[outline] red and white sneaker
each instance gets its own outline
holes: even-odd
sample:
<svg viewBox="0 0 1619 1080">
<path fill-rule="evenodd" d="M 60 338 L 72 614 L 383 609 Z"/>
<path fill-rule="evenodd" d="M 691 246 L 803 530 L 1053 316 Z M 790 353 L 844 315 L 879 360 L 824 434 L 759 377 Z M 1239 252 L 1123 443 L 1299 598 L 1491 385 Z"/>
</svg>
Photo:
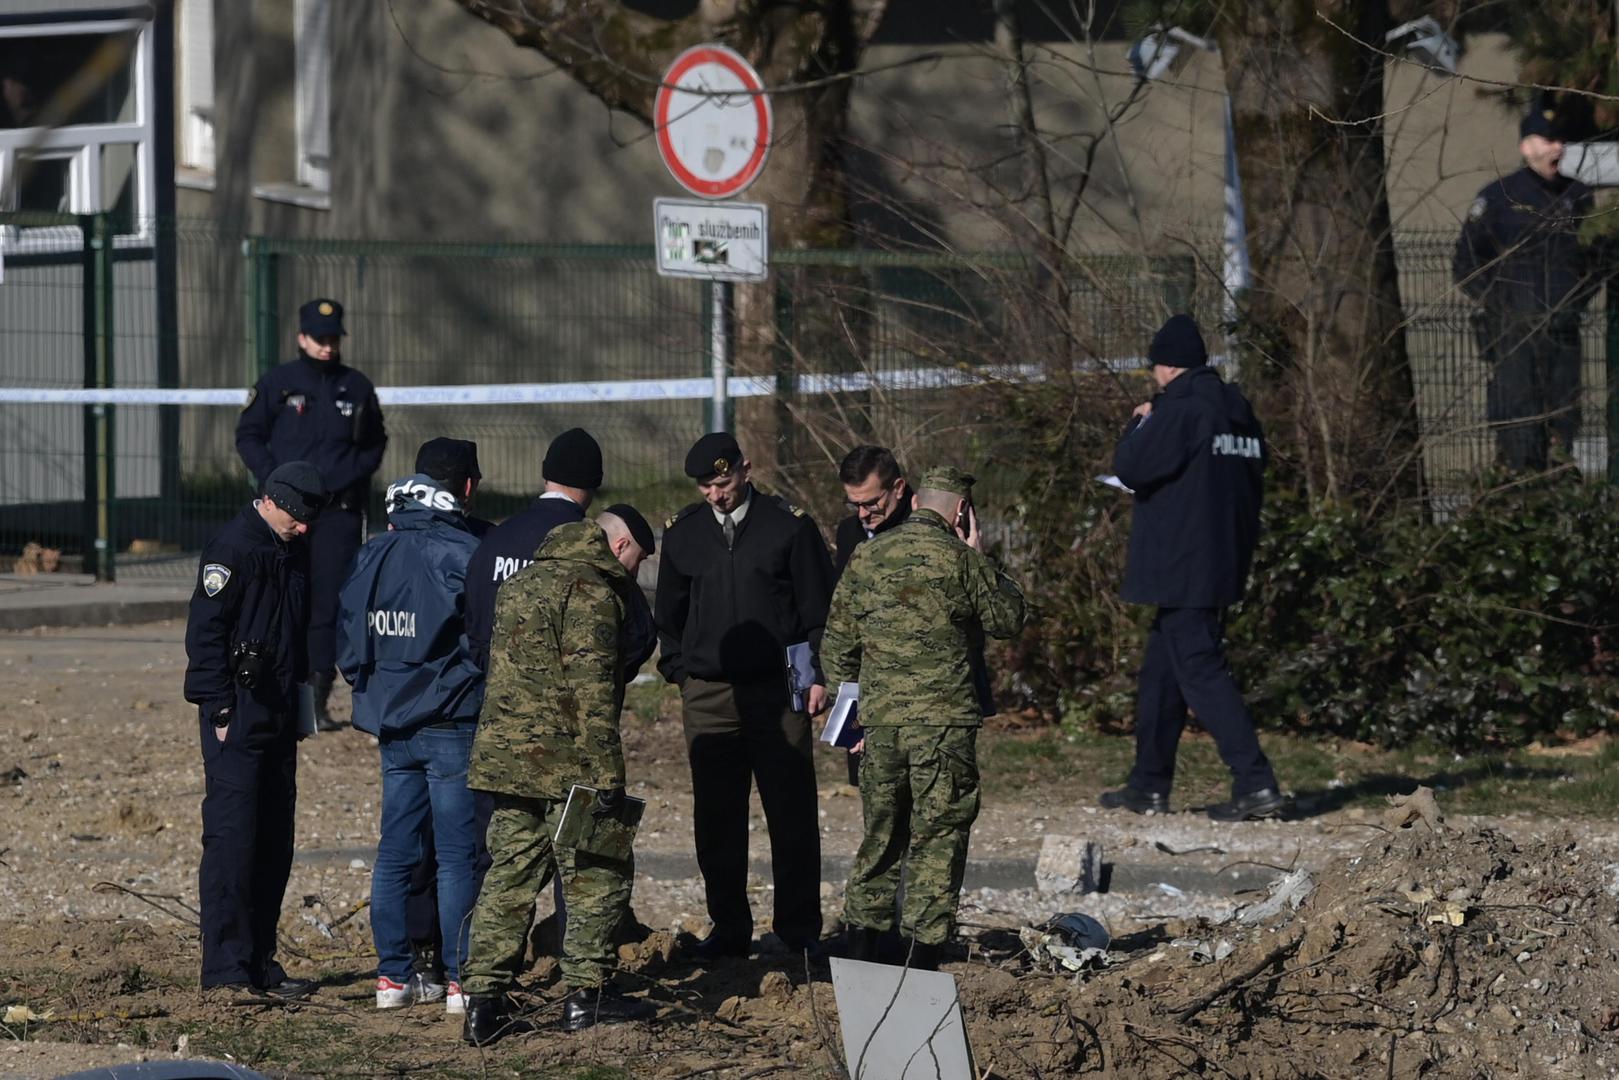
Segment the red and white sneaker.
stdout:
<svg viewBox="0 0 1619 1080">
<path fill-rule="evenodd" d="M 376 1008 L 381 1009 L 401 1008 L 413 1004 L 416 999 L 415 977 L 405 983 L 396 982 L 384 976 L 378 976 L 376 984 Z"/>
<path fill-rule="evenodd" d="M 451 1015 L 461 1015 L 466 1012 L 467 1004 L 467 998 L 457 981 L 452 980 L 448 983 L 447 992 L 445 997 L 446 1005 L 446 1014 Z"/>
</svg>

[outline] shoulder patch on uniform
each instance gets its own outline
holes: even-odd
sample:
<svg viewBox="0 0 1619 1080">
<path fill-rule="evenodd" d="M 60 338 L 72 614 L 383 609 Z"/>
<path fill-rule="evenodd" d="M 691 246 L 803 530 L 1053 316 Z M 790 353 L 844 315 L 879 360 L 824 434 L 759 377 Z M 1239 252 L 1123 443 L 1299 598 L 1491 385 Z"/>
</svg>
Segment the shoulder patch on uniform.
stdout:
<svg viewBox="0 0 1619 1080">
<path fill-rule="evenodd" d="M 248 389 L 247 396 L 241 411 L 245 411 L 253 405 L 258 395 L 258 388 L 256 385 Z"/>
<path fill-rule="evenodd" d="M 776 501 L 782 509 L 797 517 L 804 517 L 806 512 L 783 496 L 778 494 L 771 494 L 770 497 Z"/>
<path fill-rule="evenodd" d="M 664 528 L 669 528 L 695 511 L 706 505 L 706 502 L 698 502 L 687 505 L 673 514 L 666 520 Z"/>
<path fill-rule="evenodd" d="M 215 563 L 209 563 L 204 566 L 201 579 L 203 589 L 207 596 L 211 598 L 215 597 L 225 588 L 232 574 L 231 569 L 221 564 Z"/>
<path fill-rule="evenodd" d="M 1485 196 L 1481 195 L 1474 200 L 1467 213 L 1467 219 L 1470 221 L 1476 221 L 1482 218 L 1488 209 L 1488 202 Z"/>
</svg>

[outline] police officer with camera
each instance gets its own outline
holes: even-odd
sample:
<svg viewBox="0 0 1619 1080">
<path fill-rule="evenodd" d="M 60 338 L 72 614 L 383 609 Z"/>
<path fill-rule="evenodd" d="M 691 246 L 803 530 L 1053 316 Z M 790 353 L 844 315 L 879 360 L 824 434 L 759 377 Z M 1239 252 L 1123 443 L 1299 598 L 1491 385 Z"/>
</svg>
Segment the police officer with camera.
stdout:
<svg viewBox="0 0 1619 1080">
<path fill-rule="evenodd" d="M 236 443 L 240 456 L 260 485 L 276 466 L 294 460 L 307 461 L 317 468 L 332 502 L 307 537 L 313 576 L 309 633 L 309 678 L 319 730 L 336 731 L 346 726 L 333 721 L 326 708 L 335 678 L 338 594 L 360 546 L 371 478 L 380 466 L 387 440 L 380 408 L 371 380 L 342 361 L 343 306 L 335 300 L 317 297 L 299 308 L 298 357 L 267 372 L 252 390 L 237 424 Z"/>
<path fill-rule="evenodd" d="M 275 959 L 276 928 L 293 855 L 298 694 L 308 674 L 310 564 L 306 535 L 329 499 L 319 471 L 309 462 L 293 461 L 275 468 L 264 481 L 261 495 L 204 547 L 186 629 L 185 699 L 199 706 L 199 729 L 205 776 L 202 853 L 199 875 L 203 989 L 221 987 L 288 998 L 307 996 L 316 986 L 311 980 L 291 979 Z"/>
</svg>

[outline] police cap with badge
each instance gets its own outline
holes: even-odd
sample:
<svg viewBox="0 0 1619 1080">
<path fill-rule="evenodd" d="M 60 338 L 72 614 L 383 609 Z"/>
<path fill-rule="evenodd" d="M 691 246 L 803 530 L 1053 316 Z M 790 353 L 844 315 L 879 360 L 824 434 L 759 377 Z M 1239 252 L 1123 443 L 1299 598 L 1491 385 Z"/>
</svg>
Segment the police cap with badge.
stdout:
<svg viewBox="0 0 1619 1080">
<path fill-rule="evenodd" d="M 299 309 L 299 332 L 312 338 L 339 337 L 347 335 L 343 325 L 343 306 L 335 300 L 327 298 L 316 298 L 305 303 Z"/>
</svg>

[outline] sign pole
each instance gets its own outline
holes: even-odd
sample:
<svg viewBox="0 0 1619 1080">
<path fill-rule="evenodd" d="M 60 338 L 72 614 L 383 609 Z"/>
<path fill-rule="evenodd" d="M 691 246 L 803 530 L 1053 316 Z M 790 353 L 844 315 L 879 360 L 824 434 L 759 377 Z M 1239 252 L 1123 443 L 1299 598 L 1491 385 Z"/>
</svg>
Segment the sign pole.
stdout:
<svg viewBox="0 0 1619 1080">
<path fill-rule="evenodd" d="M 709 285 L 711 305 L 710 324 L 710 355 L 712 386 L 708 431 L 731 430 L 731 406 L 728 383 L 731 366 L 732 347 L 733 283 L 726 280 L 714 280 Z"/>
</svg>

